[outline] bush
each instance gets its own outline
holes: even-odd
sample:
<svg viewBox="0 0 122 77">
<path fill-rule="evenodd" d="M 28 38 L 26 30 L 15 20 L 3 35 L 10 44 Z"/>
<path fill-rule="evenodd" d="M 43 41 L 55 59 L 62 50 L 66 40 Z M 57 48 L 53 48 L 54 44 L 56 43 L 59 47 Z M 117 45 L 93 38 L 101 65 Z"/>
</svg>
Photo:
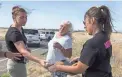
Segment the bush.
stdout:
<svg viewBox="0 0 122 77">
<path fill-rule="evenodd" d="M 11 76 L 7 73 L 5 73 L 0 77 L 9 77 Z"/>
</svg>

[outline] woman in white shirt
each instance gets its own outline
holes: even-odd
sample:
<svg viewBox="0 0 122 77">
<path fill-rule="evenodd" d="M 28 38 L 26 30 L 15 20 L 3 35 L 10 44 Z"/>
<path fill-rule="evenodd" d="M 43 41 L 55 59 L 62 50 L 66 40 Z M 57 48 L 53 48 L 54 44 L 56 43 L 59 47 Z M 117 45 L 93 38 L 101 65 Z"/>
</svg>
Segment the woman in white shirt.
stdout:
<svg viewBox="0 0 122 77">
<path fill-rule="evenodd" d="M 73 30 L 72 25 L 73 24 L 69 21 L 65 21 L 67 22 L 63 22 L 63 24 L 61 24 L 59 31 L 56 33 L 55 34 L 52 40 L 50 40 L 50 42 L 48 44 L 48 52 L 46 60 L 49 64 L 55 64 L 56 62 L 60 62 L 61 61 L 65 63 L 63 64 L 70 64 L 68 62 L 68 58 L 71 58 L 72 54 L 72 40 L 71 35 Z M 66 74 L 63 72 L 56 72 L 51 75 L 54 77 L 58 77 L 56 76 L 61 77 L 66 77 Z"/>
</svg>

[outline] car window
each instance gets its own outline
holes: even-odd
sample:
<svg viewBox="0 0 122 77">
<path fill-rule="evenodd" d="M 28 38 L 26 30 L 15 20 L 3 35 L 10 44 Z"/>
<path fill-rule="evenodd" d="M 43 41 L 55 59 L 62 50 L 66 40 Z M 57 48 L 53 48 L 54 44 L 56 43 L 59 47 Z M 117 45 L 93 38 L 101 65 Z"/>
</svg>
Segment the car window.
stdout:
<svg viewBox="0 0 122 77">
<path fill-rule="evenodd" d="M 49 32 L 46 32 L 46 34 L 49 34 Z"/>
<path fill-rule="evenodd" d="M 45 34 L 45 32 L 40 32 L 40 34 Z"/>
<path fill-rule="evenodd" d="M 24 33 L 27 34 L 34 34 L 32 35 L 38 34 L 38 30 L 28 29 L 24 29 Z"/>
<path fill-rule="evenodd" d="M 54 32 L 50 32 L 50 34 L 54 34 Z"/>
</svg>

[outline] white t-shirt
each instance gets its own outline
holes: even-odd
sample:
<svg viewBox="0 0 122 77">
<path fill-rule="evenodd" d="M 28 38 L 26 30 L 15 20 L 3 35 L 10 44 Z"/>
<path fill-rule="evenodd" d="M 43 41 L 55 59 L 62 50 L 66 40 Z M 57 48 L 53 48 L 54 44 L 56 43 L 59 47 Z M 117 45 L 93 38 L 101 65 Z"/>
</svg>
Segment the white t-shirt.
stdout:
<svg viewBox="0 0 122 77">
<path fill-rule="evenodd" d="M 48 44 L 48 51 L 46 59 L 46 61 L 50 63 L 51 64 L 53 64 L 58 61 L 65 60 L 68 58 L 66 57 L 65 57 L 61 51 L 59 50 L 61 49 L 55 48 L 53 46 L 54 42 L 57 42 L 66 49 L 72 48 L 72 38 L 67 35 L 64 36 L 60 38 L 56 38 L 57 32 L 51 41 L 50 39 L 50 42 Z"/>
</svg>

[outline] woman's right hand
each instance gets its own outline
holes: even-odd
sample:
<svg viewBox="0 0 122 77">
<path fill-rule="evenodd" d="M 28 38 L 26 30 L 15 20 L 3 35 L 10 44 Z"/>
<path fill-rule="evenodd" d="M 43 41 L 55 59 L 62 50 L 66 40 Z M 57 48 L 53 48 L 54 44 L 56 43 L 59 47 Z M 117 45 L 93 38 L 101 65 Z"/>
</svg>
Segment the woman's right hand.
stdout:
<svg viewBox="0 0 122 77">
<path fill-rule="evenodd" d="M 46 60 L 40 60 L 39 63 L 41 66 L 45 67 L 47 63 Z"/>
<path fill-rule="evenodd" d="M 48 69 L 48 67 L 49 67 L 55 64 L 51 64 L 47 62 L 44 67 L 47 69 Z"/>
</svg>

